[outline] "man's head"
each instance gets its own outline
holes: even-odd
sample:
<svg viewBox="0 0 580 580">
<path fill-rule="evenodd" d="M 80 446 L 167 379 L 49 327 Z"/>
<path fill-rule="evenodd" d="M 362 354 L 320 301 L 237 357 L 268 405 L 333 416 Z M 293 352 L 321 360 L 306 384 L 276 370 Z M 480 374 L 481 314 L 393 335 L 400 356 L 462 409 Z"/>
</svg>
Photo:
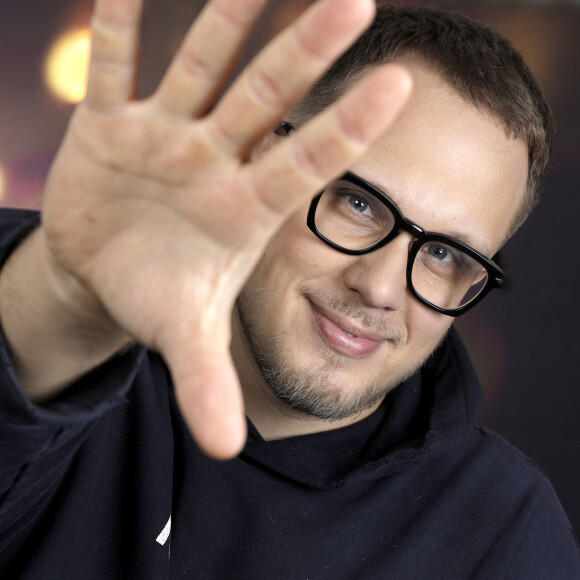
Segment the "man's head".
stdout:
<svg viewBox="0 0 580 580">
<path fill-rule="evenodd" d="M 496 253 L 532 203 L 523 199 L 537 194 L 539 176 L 545 169 L 551 136 L 549 113 L 528 72 L 509 45 L 486 28 L 432 11 L 384 8 L 369 31 L 288 117 L 297 126 L 331 103 L 369 66 L 393 60 L 406 65 L 414 78 L 414 90 L 407 107 L 390 130 L 350 169 L 391 198 L 405 216 L 425 230 L 457 238 L 488 257 Z M 344 255 L 322 243 L 306 226 L 307 206 L 291 217 L 270 244 L 237 302 L 240 318 L 234 338 L 234 355 L 247 398 L 265 397 L 273 406 L 328 420 L 344 420 L 374 408 L 386 392 L 418 368 L 444 337 L 453 319 L 429 309 L 410 294 L 405 275 L 412 235 L 406 231 L 377 251 L 359 256 Z M 509 60 L 515 63 L 503 79 L 496 70 L 495 89 L 486 88 L 487 69 Z M 499 94 L 501 85 L 513 99 L 519 74 L 519 107 L 499 105 L 497 112 L 489 103 L 512 102 Z M 446 61 L 438 61 L 426 47 L 446 44 Z M 453 69 L 454 58 L 466 76 L 476 76 L 475 89 Z M 536 110 L 536 128 L 524 127 L 523 118 L 532 118 L 531 108 Z M 501 56 L 483 58 L 483 48 Z M 443 43 L 437 35 L 451 34 L 452 40 Z M 457 47 L 471 43 L 475 45 L 458 52 Z M 524 99 L 524 86 L 531 86 Z M 524 101 L 537 104 L 526 108 Z"/>
<path fill-rule="evenodd" d="M 463 97 L 484 113 L 496 118 L 511 136 L 524 142 L 528 145 L 529 171 L 526 194 L 510 230 L 510 235 L 522 224 L 539 200 L 552 146 L 554 123 L 550 110 L 534 77 L 522 57 L 505 38 L 489 27 L 458 13 L 451 13 L 424 7 L 414 8 L 383 5 L 378 8 L 374 22 L 368 30 L 335 64 L 291 113 L 288 118 L 295 126 L 299 126 L 336 100 L 358 79 L 372 67 L 392 61 L 415 61 L 436 72 Z"/>
</svg>

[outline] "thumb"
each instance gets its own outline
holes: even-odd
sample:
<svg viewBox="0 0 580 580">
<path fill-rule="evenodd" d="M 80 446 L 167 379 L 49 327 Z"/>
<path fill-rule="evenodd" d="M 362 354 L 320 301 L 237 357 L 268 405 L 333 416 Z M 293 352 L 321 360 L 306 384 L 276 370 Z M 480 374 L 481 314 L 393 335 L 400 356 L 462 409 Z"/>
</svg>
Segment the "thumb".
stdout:
<svg viewBox="0 0 580 580">
<path fill-rule="evenodd" d="M 243 399 L 238 377 L 229 350 L 229 346 L 222 336 L 204 336 L 200 334 L 201 338 L 175 340 L 161 352 L 168 365 L 174 382 L 177 401 L 184 419 L 195 440 L 204 453 L 216 459 L 229 459 L 237 455 L 242 449 L 246 440 L 246 423 L 243 411 Z"/>
</svg>

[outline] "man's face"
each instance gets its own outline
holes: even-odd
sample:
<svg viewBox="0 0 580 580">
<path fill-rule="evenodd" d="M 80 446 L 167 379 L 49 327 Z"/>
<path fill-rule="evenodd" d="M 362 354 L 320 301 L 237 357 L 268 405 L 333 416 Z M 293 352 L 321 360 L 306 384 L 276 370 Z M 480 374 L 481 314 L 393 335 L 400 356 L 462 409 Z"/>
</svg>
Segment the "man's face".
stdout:
<svg viewBox="0 0 580 580">
<path fill-rule="evenodd" d="M 262 396 L 271 397 L 273 388 L 278 404 L 325 420 L 339 420 L 375 408 L 386 392 L 415 371 L 442 340 L 453 319 L 435 312 L 415 300 L 406 286 L 407 255 L 413 237 L 403 232 L 381 250 L 361 256 L 345 256 L 316 239 L 306 226 L 307 205 L 291 217 L 269 245 L 238 301 L 242 324 L 234 334 L 234 341 L 242 341 L 249 360 L 236 362 L 245 391 L 261 382 Z M 492 256 L 504 241 L 522 200 L 528 169 L 527 146 L 507 135 L 504 128 L 458 96 L 433 73 L 417 65 L 408 65 L 415 80 L 413 97 L 396 124 L 350 169 L 386 193 L 407 217 L 427 231 L 443 233 L 462 240 L 485 255 Z M 258 360 L 261 371 L 257 373 L 254 358 Z"/>
</svg>

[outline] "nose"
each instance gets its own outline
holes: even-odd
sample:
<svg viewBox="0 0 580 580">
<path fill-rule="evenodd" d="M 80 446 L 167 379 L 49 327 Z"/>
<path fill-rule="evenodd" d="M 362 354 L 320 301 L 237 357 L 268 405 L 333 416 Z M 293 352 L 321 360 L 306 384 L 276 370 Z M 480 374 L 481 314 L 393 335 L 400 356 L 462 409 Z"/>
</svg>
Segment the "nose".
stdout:
<svg viewBox="0 0 580 580">
<path fill-rule="evenodd" d="M 352 257 L 352 261 L 344 272 L 344 282 L 348 288 L 359 293 L 364 303 L 369 307 L 396 311 L 402 308 L 406 300 L 411 296 L 407 290 L 406 273 L 409 250 L 413 237 L 406 233 L 401 233 L 384 247 L 372 253 Z"/>
</svg>

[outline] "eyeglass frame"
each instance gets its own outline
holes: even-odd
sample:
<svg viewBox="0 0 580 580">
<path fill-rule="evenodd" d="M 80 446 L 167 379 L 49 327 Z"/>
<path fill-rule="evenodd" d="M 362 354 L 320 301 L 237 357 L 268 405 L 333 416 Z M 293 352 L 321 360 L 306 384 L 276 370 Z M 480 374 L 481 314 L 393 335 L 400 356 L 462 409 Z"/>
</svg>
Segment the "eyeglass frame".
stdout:
<svg viewBox="0 0 580 580">
<path fill-rule="evenodd" d="M 427 231 L 403 216 L 397 205 L 382 191 L 351 171 L 347 171 L 338 179 L 351 182 L 361 188 L 381 202 L 392 214 L 395 220 L 393 228 L 387 235 L 370 246 L 360 250 L 353 250 L 339 245 L 326 237 L 317 227 L 315 221 L 316 210 L 325 188 L 312 199 L 307 216 L 307 226 L 319 239 L 332 248 L 344 254 L 356 256 L 371 253 L 385 246 L 399 235 L 401 230 L 411 234 L 415 238 L 411 243 L 408 254 L 406 272 L 407 286 L 414 297 L 420 302 L 439 313 L 453 317 L 457 317 L 465 313 L 475 306 L 493 289 L 504 287 L 506 278 L 504 272 L 494 261 L 462 242 L 448 235 Z M 412 282 L 412 272 L 414 263 L 419 250 L 427 242 L 436 242 L 443 243 L 463 252 L 480 264 L 487 272 L 488 276 L 485 285 L 474 298 L 462 306 L 452 309 L 440 307 L 430 302 L 420 295 L 415 289 Z M 289 123 L 283 121 L 275 133 L 282 130 L 288 135 L 295 131 L 294 127 Z"/>
</svg>

